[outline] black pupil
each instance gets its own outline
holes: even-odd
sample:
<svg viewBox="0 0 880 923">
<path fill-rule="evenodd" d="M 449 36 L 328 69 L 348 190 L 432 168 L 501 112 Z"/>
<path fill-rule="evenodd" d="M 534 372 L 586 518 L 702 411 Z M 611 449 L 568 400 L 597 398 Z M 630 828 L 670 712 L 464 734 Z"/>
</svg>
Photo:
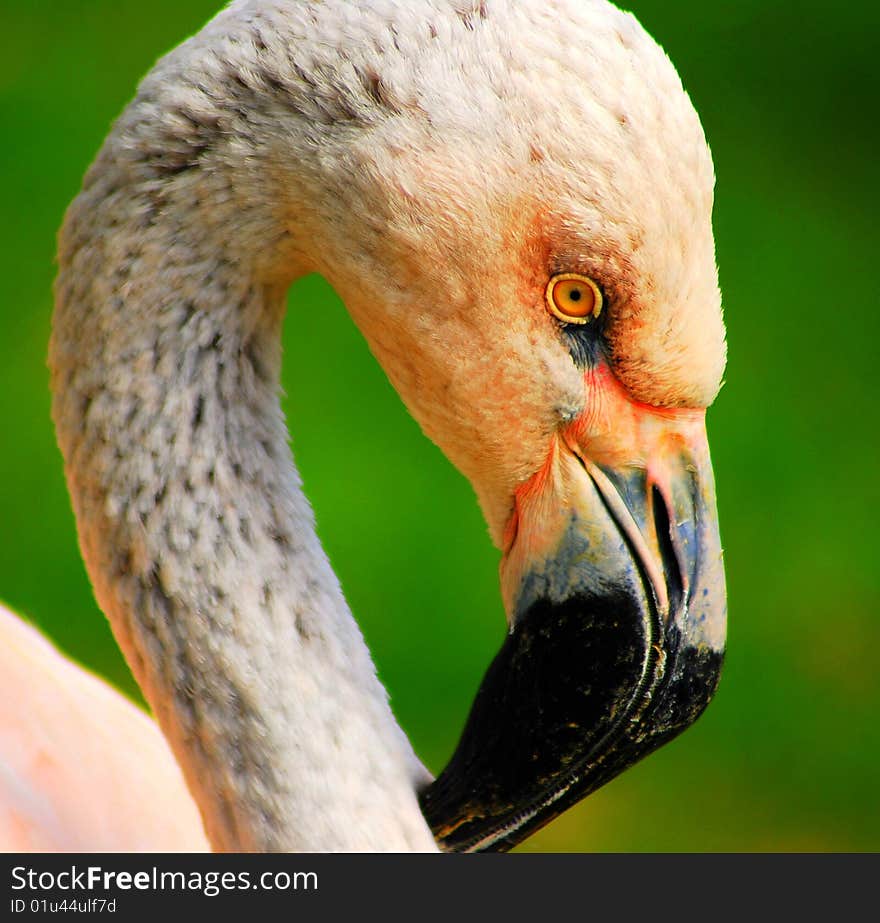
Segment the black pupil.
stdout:
<svg viewBox="0 0 880 923">
<path fill-rule="evenodd" d="M 569 297 L 570 297 L 570 300 L 576 302 L 580 300 L 582 296 L 581 290 L 574 288 L 576 289 L 571 290 Z"/>
</svg>

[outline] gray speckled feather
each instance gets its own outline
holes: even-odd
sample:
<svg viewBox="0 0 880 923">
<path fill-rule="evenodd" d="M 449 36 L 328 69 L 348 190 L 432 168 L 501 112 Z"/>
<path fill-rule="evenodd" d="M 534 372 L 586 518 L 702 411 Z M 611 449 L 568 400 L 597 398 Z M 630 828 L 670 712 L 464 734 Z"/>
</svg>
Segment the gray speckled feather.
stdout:
<svg viewBox="0 0 880 923">
<path fill-rule="evenodd" d="M 544 344 L 545 312 L 512 311 L 499 332 L 500 310 L 523 303 L 520 287 L 547 274 L 547 258 L 616 271 L 621 282 L 615 348 L 632 391 L 671 405 L 706 396 L 716 387 L 724 357 L 720 314 L 694 324 L 705 303 L 718 304 L 713 261 L 668 259 L 682 241 L 702 255 L 710 248 L 711 166 L 698 122 L 668 60 L 632 19 L 603 2 L 443 2 L 237 0 L 194 37 L 159 62 L 115 126 L 71 205 L 61 233 L 51 358 L 55 418 L 84 555 L 100 603 L 182 766 L 214 848 L 232 850 L 434 849 L 414 792 L 427 776 L 399 728 L 317 537 L 289 450 L 278 398 L 280 328 L 288 283 L 306 271 L 322 271 L 338 289 L 416 419 L 473 482 L 497 542 L 515 485 L 534 470 L 549 433 L 583 404 L 580 375 L 556 340 Z M 704 369 L 681 371 L 685 351 L 705 353 Z M 537 219 L 551 224 L 540 247 L 531 238 Z M 511 420 L 517 421 L 516 450 L 508 453 Z"/>
</svg>

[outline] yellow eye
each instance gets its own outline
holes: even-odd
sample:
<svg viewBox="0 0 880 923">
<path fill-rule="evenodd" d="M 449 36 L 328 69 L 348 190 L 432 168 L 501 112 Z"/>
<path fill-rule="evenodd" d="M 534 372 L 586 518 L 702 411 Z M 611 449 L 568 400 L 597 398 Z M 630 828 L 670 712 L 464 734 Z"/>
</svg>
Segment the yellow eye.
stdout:
<svg viewBox="0 0 880 923">
<path fill-rule="evenodd" d="M 600 314 L 603 306 L 602 294 L 597 284 L 589 278 L 575 273 L 562 273 L 551 277 L 546 290 L 546 298 L 549 309 L 557 317 L 566 323 L 585 324 Z"/>
</svg>

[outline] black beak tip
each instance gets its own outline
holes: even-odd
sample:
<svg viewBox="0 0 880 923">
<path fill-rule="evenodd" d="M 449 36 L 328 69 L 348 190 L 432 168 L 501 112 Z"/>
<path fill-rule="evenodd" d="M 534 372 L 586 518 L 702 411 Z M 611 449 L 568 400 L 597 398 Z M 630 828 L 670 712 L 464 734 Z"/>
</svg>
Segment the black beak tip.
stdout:
<svg viewBox="0 0 880 923">
<path fill-rule="evenodd" d="M 560 813 L 684 730 L 702 713 L 717 688 L 724 653 L 707 648 L 687 646 L 674 622 L 657 638 L 636 601 L 628 594 L 592 597 L 578 596 L 561 603 L 537 599 L 515 626 L 484 677 L 456 751 L 447 767 L 420 796 L 422 809 L 441 847 L 450 851 L 501 851 L 510 849 Z"/>
</svg>

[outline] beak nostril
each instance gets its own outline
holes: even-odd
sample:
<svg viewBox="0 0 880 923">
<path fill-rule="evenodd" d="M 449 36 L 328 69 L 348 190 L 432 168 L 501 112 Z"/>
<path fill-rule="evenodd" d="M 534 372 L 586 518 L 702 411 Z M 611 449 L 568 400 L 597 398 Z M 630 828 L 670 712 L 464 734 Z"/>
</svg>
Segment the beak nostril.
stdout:
<svg viewBox="0 0 880 923">
<path fill-rule="evenodd" d="M 681 563 L 676 553 L 668 507 L 665 498 L 655 483 L 651 488 L 651 507 L 660 555 L 668 593 L 670 617 L 683 610 L 685 591 Z"/>
</svg>

